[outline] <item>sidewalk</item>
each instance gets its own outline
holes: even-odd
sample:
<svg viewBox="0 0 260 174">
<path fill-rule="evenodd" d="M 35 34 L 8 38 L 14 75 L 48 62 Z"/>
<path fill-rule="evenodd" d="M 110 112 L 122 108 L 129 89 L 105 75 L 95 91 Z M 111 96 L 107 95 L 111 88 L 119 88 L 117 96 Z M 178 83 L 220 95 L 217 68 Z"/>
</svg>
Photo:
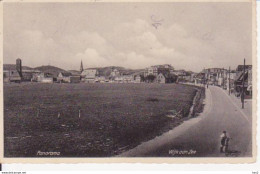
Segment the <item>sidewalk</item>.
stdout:
<svg viewBox="0 0 260 174">
<path fill-rule="evenodd" d="M 233 103 L 234 101 L 234 105 L 235 103 L 237 107 L 246 115 L 251 118 L 252 118 L 252 101 L 254 100 L 250 99 L 245 99 L 244 102 L 244 109 L 242 109 L 241 97 L 240 99 L 240 97 L 236 97 L 234 94 L 230 94 L 229 96 L 229 92 L 227 90 L 223 90 L 223 89 L 221 90 L 230 98 Z"/>
</svg>

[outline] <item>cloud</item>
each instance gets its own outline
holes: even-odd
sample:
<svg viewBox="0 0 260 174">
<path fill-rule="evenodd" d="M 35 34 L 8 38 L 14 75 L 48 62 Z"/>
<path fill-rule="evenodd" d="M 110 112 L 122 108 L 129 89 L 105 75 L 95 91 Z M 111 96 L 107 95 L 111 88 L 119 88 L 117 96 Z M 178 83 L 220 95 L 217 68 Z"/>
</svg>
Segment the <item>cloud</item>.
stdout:
<svg viewBox="0 0 260 174">
<path fill-rule="evenodd" d="M 86 63 L 84 64 L 87 65 L 89 68 L 90 66 L 95 67 L 106 66 L 111 65 L 109 61 L 105 58 L 101 56 L 97 50 L 93 48 L 88 48 L 83 52 L 85 53 L 79 53 L 75 56 L 75 60 L 76 62 L 80 62 L 81 60 Z"/>
<path fill-rule="evenodd" d="M 97 33 L 96 32 L 92 32 L 82 31 L 82 32 L 72 35 L 67 35 L 62 38 L 60 42 L 66 48 L 73 52 L 78 52 L 83 51 L 88 47 L 92 47 L 96 49 L 99 49 L 99 51 L 104 51 L 104 48 L 105 50 L 107 44 L 105 39 Z"/>
<path fill-rule="evenodd" d="M 75 34 L 68 34 L 58 38 L 51 37 L 38 30 L 24 30 L 13 37 L 9 37 L 8 44 L 4 42 L 5 53 L 7 52 L 13 63 L 17 57 L 22 58 L 24 63 L 34 67 L 48 64 L 60 67 L 66 69 L 79 69 L 80 61 L 83 61 L 85 68 L 94 67 L 109 66 L 113 65 L 118 66 L 123 66 L 129 68 L 144 68 L 152 65 L 161 64 L 171 64 L 177 69 L 183 69 L 199 71 L 205 67 L 224 66 L 220 63 L 216 63 L 220 57 L 228 57 L 228 59 L 223 59 L 223 62 L 229 63 L 229 60 L 236 60 L 240 55 L 242 50 L 247 54 L 249 47 L 243 48 L 243 43 L 239 42 L 229 43 L 226 38 L 230 37 L 228 31 L 223 32 L 218 35 L 213 35 L 210 31 L 205 33 L 194 33 L 188 30 L 176 23 L 166 26 L 162 25 L 157 30 L 146 21 L 141 19 L 136 19 L 130 22 L 120 23 L 114 26 L 112 30 L 108 31 L 102 35 L 96 31 L 92 32 L 84 30 Z M 229 50 L 235 50 L 240 48 L 238 53 L 233 53 Z M 251 57 L 245 54 L 244 57 Z"/>
<path fill-rule="evenodd" d="M 25 30 L 20 33 L 12 38 L 9 42 L 9 43 L 5 45 L 6 50 L 9 54 L 8 56 L 14 63 L 16 58 L 22 58 L 23 62 L 26 64 L 30 64 L 30 66 L 34 66 L 45 65 L 50 62 L 54 60 L 60 56 L 59 54 L 60 50 L 58 45 L 57 44 L 52 38 L 48 37 L 45 36 L 42 31 L 36 30 Z"/>
<path fill-rule="evenodd" d="M 134 67 L 139 68 L 143 68 L 147 67 L 151 65 L 165 63 L 174 64 L 180 60 L 184 56 L 173 47 L 170 47 L 164 43 L 161 42 L 158 38 L 157 30 L 152 27 L 149 23 L 141 19 L 137 19 L 131 22 L 119 24 L 118 26 L 115 26 L 114 31 L 108 38 L 113 44 L 114 49 L 122 53 L 119 55 L 115 54 L 115 59 L 122 60 L 120 63 L 121 65 Z M 163 33 L 166 35 L 169 33 Z"/>
<path fill-rule="evenodd" d="M 117 65 L 134 68 L 143 68 L 154 64 L 167 63 L 172 64 L 175 68 L 187 69 L 199 71 L 205 67 L 226 67 L 230 65 L 234 67 L 244 61 L 240 59 L 246 58 L 248 63 L 252 63 L 252 7 L 251 3 L 238 3 L 234 4 L 226 3 L 195 4 L 190 5 L 178 3 L 151 3 L 147 4 L 137 3 L 128 3 L 126 4 L 96 4 L 93 6 L 89 4 L 27 4 L 25 5 L 9 4 L 5 6 L 4 25 L 4 63 L 14 63 L 15 59 L 19 57 L 23 59 L 23 64 L 34 67 L 49 64 L 57 66 L 65 69 L 79 69 L 80 63 L 80 58 L 84 59 L 84 64 L 87 67 L 92 67 L 97 65 L 97 61 L 103 61 L 98 66 Z M 157 29 L 151 24 L 156 21 L 162 22 Z"/>
<path fill-rule="evenodd" d="M 47 62 L 52 65 L 62 67 L 67 67 L 64 69 L 78 69 L 80 61 L 82 60 L 86 68 L 91 67 L 109 66 L 114 65 L 132 68 L 143 68 L 157 64 L 171 64 L 177 68 L 187 67 L 191 69 L 192 65 L 187 66 L 187 59 L 191 62 L 201 59 L 201 57 L 195 57 L 200 54 L 201 49 L 211 50 L 199 40 L 195 38 L 189 37 L 186 31 L 181 26 L 174 24 L 168 27 L 162 27 L 159 32 L 149 25 L 149 23 L 141 19 L 137 19 L 127 23 L 122 23 L 118 25 L 104 37 L 96 32 L 89 32 L 85 30 L 73 35 L 67 35 L 55 40 L 52 38 L 47 36 L 42 32 L 38 30 L 24 30 L 14 41 L 18 40 L 18 44 L 11 44 L 16 46 L 17 54 L 25 61 L 33 65 L 38 66 L 43 65 Z"/>
</svg>

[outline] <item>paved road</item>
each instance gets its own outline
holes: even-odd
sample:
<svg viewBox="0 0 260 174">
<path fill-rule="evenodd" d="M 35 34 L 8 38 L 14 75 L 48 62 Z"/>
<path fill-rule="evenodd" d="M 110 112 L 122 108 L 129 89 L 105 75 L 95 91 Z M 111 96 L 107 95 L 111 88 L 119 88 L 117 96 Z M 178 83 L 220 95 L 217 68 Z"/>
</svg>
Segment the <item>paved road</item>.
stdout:
<svg viewBox="0 0 260 174">
<path fill-rule="evenodd" d="M 206 103 L 204 111 L 200 116 L 183 123 L 182 125 L 165 134 L 150 141 L 144 143 L 129 151 L 122 154 L 121 156 L 137 156 L 141 157 L 150 156 L 162 157 L 173 156 L 193 156 L 198 157 L 202 156 L 215 157 L 224 156 L 224 154 L 219 153 L 220 141 L 220 136 L 223 130 L 226 130 L 232 139 L 230 142 L 230 149 L 233 150 L 241 151 L 240 157 L 251 156 L 252 152 L 252 113 L 251 109 L 246 109 L 242 110 L 239 100 L 232 96 L 228 96 L 227 92 L 218 87 L 210 86 L 206 91 Z M 251 103 L 248 100 L 244 107 L 250 107 Z M 186 155 L 181 154 L 173 155 L 177 150 L 179 154 L 182 152 Z M 184 151 L 192 152 L 188 155 Z"/>
</svg>

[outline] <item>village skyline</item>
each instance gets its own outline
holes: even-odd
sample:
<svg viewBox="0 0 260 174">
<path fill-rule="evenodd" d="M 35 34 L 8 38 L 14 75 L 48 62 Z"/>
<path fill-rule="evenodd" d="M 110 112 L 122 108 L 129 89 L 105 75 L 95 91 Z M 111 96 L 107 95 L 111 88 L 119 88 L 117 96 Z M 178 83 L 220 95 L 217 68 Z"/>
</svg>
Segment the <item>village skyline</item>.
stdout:
<svg viewBox="0 0 260 174">
<path fill-rule="evenodd" d="M 151 67 L 157 66 L 168 65 L 172 66 L 173 70 L 176 71 L 183 71 L 197 73 L 203 72 L 206 69 L 223 69 L 228 70 L 230 66 L 231 69 L 229 70 L 235 70 L 238 66 L 243 64 L 243 62 L 240 63 L 240 64 L 229 66 L 226 65 L 221 67 L 205 67 L 202 69 L 198 71 L 194 71 L 187 69 L 182 68 L 178 69 L 176 69 L 174 65 L 170 64 L 159 64 L 147 66 L 143 68 L 128 68 L 128 67 L 112 65 L 108 66 L 95 66 L 89 67 L 91 66 L 85 66 L 84 62 L 82 60 L 78 66 L 78 68 L 74 69 L 67 69 L 63 67 L 59 66 L 51 65 L 52 64 L 41 65 L 33 67 L 29 66 L 28 65 L 23 63 L 22 66 L 24 67 L 33 68 L 31 69 L 36 69 L 39 67 L 54 67 L 59 68 L 66 71 L 81 71 L 81 63 L 83 67 L 83 70 L 92 69 L 107 68 L 111 67 L 112 68 L 122 68 L 132 70 L 144 70 Z M 12 63 L 4 63 L 4 65 L 11 65 L 15 66 L 15 62 L 10 62 Z M 252 65 L 247 63 L 246 65 Z M 232 67 L 234 68 L 231 68 Z"/>
</svg>

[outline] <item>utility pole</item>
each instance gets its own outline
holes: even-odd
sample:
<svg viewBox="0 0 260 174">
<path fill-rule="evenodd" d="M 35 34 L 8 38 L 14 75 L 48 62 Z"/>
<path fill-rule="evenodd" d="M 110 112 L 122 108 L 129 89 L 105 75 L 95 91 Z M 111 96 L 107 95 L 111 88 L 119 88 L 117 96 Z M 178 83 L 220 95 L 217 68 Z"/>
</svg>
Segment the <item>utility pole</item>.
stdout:
<svg viewBox="0 0 260 174">
<path fill-rule="evenodd" d="M 230 67 L 229 65 L 229 85 L 228 83 L 229 87 L 229 96 L 231 91 L 231 87 L 230 84 L 231 86 L 230 79 L 230 70 L 231 72 Z"/>
<path fill-rule="evenodd" d="M 206 71 L 204 66 L 204 83 L 203 81 L 204 85 L 204 89 L 205 88 L 206 76 Z"/>
<path fill-rule="evenodd" d="M 244 109 L 244 90 L 245 76 L 245 58 L 244 60 L 243 73 L 243 77 L 242 90 L 241 99 L 242 105 L 242 109 Z"/>
<path fill-rule="evenodd" d="M 224 67 L 223 69 L 223 77 L 222 75 L 223 81 L 223 86 L 222 84 L 224 90 Z"/>
</svg>

